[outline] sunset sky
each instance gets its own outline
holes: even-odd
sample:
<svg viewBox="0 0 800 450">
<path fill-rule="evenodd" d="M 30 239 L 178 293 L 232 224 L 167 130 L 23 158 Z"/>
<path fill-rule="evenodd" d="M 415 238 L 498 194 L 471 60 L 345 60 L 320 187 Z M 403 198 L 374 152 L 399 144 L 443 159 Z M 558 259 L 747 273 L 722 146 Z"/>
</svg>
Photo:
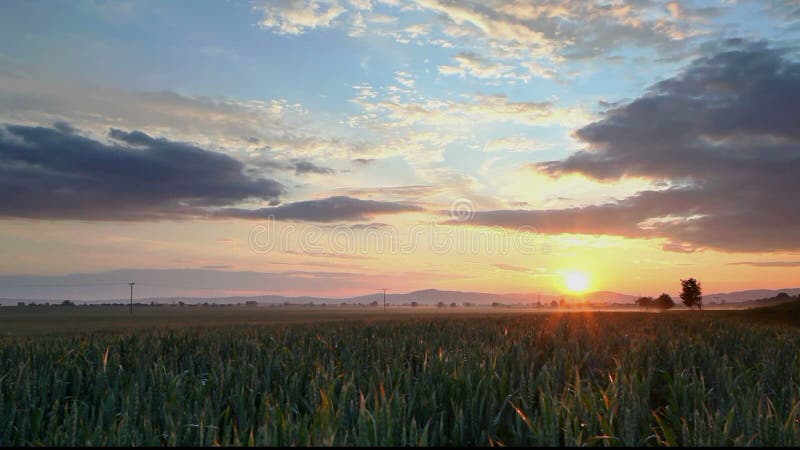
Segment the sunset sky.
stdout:
<svg viewBox="0 0 800 450">
<path fill-rule="evenodd" d="M 492 292 L 564 292 L 575 273 L 586 275 L 587 289 L 651 295 L 678 292 L 680 278 L 697 277 L 707 292 L 800 286 L 800 1 L 719 1 L 715 2 L 421 0 L 251 1 L 2 1 L 0 13 L 0 297 L 55 298 L 63 295 L 125 298 L 128 280 L 135 276 L 143 296 L 261 294 L 340 296 L 430 288 Z M 90 274 L 77 283 L 68 274 Z"/>
</svg>

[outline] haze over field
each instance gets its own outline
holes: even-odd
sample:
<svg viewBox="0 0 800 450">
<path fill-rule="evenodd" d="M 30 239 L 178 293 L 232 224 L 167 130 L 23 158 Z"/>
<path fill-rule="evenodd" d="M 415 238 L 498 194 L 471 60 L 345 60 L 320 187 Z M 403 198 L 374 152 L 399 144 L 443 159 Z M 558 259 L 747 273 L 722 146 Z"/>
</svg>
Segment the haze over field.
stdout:
<svg viewBox="0 0 800 450">
<path fill-rule="evenodd" d="M 678 293 L 680 278 L 696 277 L 713 298 L 753 299 L 775 294 L 738 291 L 791 289 L 800 285 L 800 195 L 796 179 L 800 170 L 800 6 L 795 1 L 673 2 L 654 0 L 629 2 L 381 0 L 77 2 L 2 2 L 0 13 L 0 298 L 125 299 L 129 281 L 137 281 L 137 297 L 177 296 L 204 297 L 267 295 L 337 298 L 432 289 L 499 294 L 578 296 L 607 291 L 632 296 Z"/>
</svg>

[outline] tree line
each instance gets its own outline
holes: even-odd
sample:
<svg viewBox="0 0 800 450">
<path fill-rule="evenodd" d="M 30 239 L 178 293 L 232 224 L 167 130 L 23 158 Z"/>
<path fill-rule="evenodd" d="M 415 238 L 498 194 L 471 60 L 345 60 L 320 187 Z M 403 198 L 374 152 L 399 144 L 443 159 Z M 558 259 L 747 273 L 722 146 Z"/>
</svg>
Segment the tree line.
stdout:
<svg viewBox="0 0 800 450">
<path fill-rule="evenodd" d="M 702 291 L 700 283 L 694 278 L 690 278 L 686 280 L 681 279 L 681 286 L 682 290 L 680 295 L 683 305 L 693 310 L 696 307 L 702 311 Z M 650 297 L 640 297 L 635 304 L 641 308 L 650 309 L 667 310 L 673 308 L 676 304 L 674 300 L 667 293 L 663 293 L 656 298 Z"/>
</svg>

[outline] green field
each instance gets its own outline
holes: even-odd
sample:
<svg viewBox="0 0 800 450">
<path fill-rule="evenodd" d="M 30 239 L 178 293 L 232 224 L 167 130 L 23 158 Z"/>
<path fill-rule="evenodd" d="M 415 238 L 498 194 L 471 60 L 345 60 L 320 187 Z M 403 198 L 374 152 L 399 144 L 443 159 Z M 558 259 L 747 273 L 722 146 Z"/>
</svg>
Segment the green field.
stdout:
<svg viewBox="0 0 800 450">
<path fill-rule="evenodd" d="M 792 304 L 779 311 L 631 313 L 612 312 L 528 313 L 497 309 L 455 311 L 433 309 L 393 311 L 386 315 L 375 309 L 231 308 L 140 308 L 132 318 L 124 308 L 0 308 L 0 424 L 0 445 L 654 445 L 800 445 L 800 329 L 795 326 L 800 308 Z"/>
</svg>

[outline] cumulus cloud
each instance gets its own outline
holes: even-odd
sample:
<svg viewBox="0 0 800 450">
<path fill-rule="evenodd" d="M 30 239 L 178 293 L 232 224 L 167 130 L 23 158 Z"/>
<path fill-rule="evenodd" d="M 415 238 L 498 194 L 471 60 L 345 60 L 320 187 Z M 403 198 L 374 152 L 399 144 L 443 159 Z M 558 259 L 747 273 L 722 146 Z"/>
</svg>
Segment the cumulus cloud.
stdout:
<svg viewBox="0 0 800 450">
<path fill-rule="evenodd" d="M 62 125 L 53 128 L 16 125 L 5 125 L 0 128 L 0 217 L 50 219 L 127 220 L 148 220 L 203 215 L 206 208 L 228 206 L 250 199 L 275 200 L 286 191 L 278 181 L 247 176 L 241 162 L 227 155 L 206 150 L 189 144 L 154 138 L 139 131 L 125 132 L 113 128 L 108 136 L 117 142 L 105 143 L 79 135 L 70 127 Z"/>
<path fill-rule="evenodd" d="M 273 0 L 256 7 L 265 13 L 260 26 L 279 34 L 301 34 L 314 29 L 338 26 L 354 37 L 369 35 L 387 36 L 402 44 L 433 45 L 443 48 L 457 48 L 461 51 L 455 57 L 456 64 L 439 66 L 440 73 L 491 79 L 527 80 L 534 76 L 549 78 L 556 76 L 555 66 L 569 60 L 608 56 L 620 49 L 630 47 L 653 50 L 661 56 L 673 57 L 685 54 L 693 38 L 708 33 L 707 20 L 721 13 L 725 7 L 717 6 L 699 8 L 662 0 L 605 2 L 561 0 L 548 0 L 533 2 L 525 0 L 414 0 L 407 2 L 381 1 L 380 9 L 386 13 L 376 13 L 369 1 Z"/>
<path fill-rule="evenodd" d="M 468 40 L 483 53 L 497 59 L 513 62 L 533 76 L 552 77 L 553 71 L 546 65 L 562 63 L 567 60 L 588 58 L 611 54 L 615 50 L 628 46 L 658 50 L 659 55 L 677 54 L 685 50 L 687 42 L 693 37 L 706 32 L 698 18 L 712 16 L 719 8 L 688 8 L 657 1 L 637 2 L 606 2 L 551 0 L 533 2 L 521 0 L 466 0 L 457 2 L 446 0 L 415 0 L 416 9 L 437 14 L 442 31 L 449 40 L 461 44 Z M 487 72 L 479 70 L 472 72 L 465 67 L 462 72 L 485 78 Z M 453 73 L 457 67 L 447 66 L 443 69 Z"/>
<path fill-rule="evenodd" d="M 554 176 L 576 172 L 595 179 L 611 181 L 633 176 L 662 181 L 668 188 L 640 192 L 619 202 L 561 210 L 507 210 L 480 212 L 474 217 L 477 223 L 507 226 L 531 225 L 544 232 L 606 234 L 640 237 L 660 237 L 670 239 L 666 250 L 691 251 L 701 248 L 713 248 L 730 251 L 797 250 L 800 246 L 800 194 L 797 189 L 797 175 L 800 171 L 800 129 L 796 124 L 800 111 L 800 64 L 784 50 L 770 47 L 767 43 L 730 40 L 723 43 L 717 52 L 697 59 L 678 75 L 655 84 L 641 98 L 607 111 L 602 119 L 578 130 L 575 135 L 589 147 L 563 160 L 537 164 L 536 169 Z"/>
<path fill-rule="evenodd" d="M 347 221 L 359 221 L 366 220 L 376 215 L 423 211 L 422 207 L 412 204 L 369 200 L 365 200 L 344 196 L 335 196 L 323 199 L 300 201 L 277 206 L 252 210 L 237 208 L 227 208 L 215 213 L 219 217 L 228 217 L 252 219 L 260 219 L 273 218 L 280 221 L 299 221 L 322 222 Z"/>
<path fill-rule="evenodd" d="M 280 34 L 301 34 L 310 29 L 330 27 L 335 19 L 346 11 L 337 1 L 293 0 L 279 0 L 267 2 L 257 8 L 263 10 L 264 16 L 260 23 L 261 26 Z"/>
</svg>

